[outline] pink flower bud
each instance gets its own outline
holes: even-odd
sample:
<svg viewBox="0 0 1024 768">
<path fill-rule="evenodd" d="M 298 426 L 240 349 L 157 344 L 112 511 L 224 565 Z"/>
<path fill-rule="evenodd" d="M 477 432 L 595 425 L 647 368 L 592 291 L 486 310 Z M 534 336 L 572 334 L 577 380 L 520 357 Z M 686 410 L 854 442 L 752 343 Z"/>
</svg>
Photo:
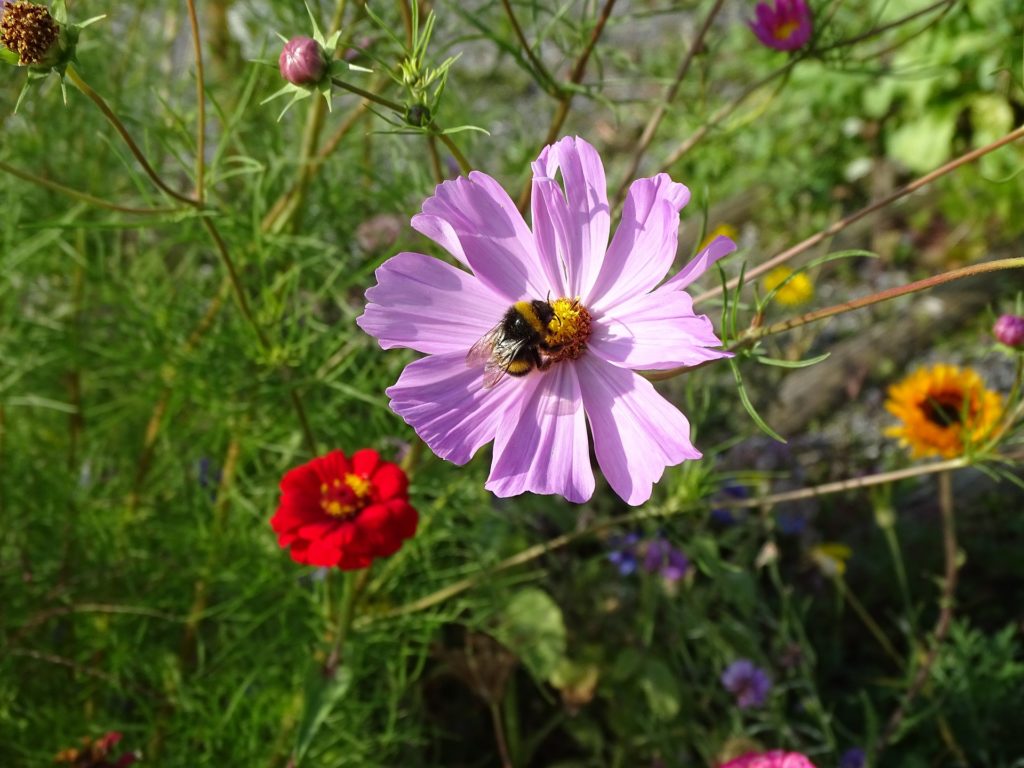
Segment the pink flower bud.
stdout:
<svg viewBox="0 0 1024 768">
<path fill-rule="evenodd" d="M 993 327 L 993 334 L 998 341 L 1007 346 L 1015 348 L 1019 348 L 1024 347 L 1024 317 L 1015 315 L 1006 314 L 998 318 Z"/>
<path fill-rule="evenodd" d="M 328 65 L 328 61 L 325 53 L 317 41 L 309 37 L 303 36 L 297 36 L 288 41 L 282 50 L 279 60 L 279 66 L 282 77 L 289 82 L 296 85 L 311 85 L 319 82 L 325 75 Z"/>
</svg>

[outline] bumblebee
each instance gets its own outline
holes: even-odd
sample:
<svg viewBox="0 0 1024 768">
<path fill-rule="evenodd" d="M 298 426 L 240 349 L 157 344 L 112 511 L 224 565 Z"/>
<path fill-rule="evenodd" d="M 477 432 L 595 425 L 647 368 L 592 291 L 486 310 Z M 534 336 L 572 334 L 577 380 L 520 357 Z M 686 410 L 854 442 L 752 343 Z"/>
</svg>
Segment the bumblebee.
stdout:
<svg viewBox="0 0 1024 768">
<path fill-rule="evenodd" d="M 484 388 L 492 388 L 507 374 L 518 377 L 524 376 L 534 369 L 543 370 L 553 364 L 548 354 L 556 350 L 550 342 L 550 325 L 555 316 L 555 310 L 549 302 L 538 300 L 517 302 L 507 310 L 500 322 L 473 345 L 466 355 L 466 366 L 484 365 Z"/>
</svg>

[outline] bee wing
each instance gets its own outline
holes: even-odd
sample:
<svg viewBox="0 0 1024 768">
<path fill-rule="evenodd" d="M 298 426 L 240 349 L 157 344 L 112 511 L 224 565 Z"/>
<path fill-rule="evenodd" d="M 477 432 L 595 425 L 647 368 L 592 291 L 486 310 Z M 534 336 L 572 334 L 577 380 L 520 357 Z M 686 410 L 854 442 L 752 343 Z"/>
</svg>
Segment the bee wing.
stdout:
<svg viewBox="0 0 1024 768">
<path fill-rule="evenodd" d="M 492 329 L 473 345 L 467 353 L 466 358 L 466 366 L 473 367 L 482 365 L 484 370 L 483 383 L 484 387 L 488 389 L 493 388 L 506 374 L 511 364 L 527 342 L 519 340 L 510 340 L 502 338 L 502 328 L 500 323 Z"/>
<path fill-rule="evenodd" d="M 465 363 L 467 367 L 476 367 L 486 365 L 492 356 L 499 338 L 500 338 L 501 324 L 499 323 L 490 330 L 476 342 L 473 345 L 468 351 L 465 358 Z"/>
</svg>

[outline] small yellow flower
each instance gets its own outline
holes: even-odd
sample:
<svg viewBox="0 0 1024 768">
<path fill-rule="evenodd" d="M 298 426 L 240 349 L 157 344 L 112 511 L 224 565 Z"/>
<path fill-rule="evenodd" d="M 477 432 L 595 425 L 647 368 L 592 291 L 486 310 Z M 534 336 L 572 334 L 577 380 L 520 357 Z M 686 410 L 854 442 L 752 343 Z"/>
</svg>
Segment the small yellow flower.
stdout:
<svg viewBox="0 0 1024 768">
<path fill-rule="evenodd" d="M 831 578 L 844 575 L 846 570 L 846 564 L 852 555 L 852 550 L 847 545 L 833 542 L 825 542 L 813 547 L 810 553 L 812 560 L 824 575 Z"/>
<path fill-rule="evenodd" d="M 716 238 L 720 236 L 725 236 L 735 241 L 739 235 L 738 230 L 730 224 L 724 223 L 718 225 L 708 233 L 701 243 L 698 248 L 698 252 L 703 250 Z"/>
<path fill-rule="evenodd" d="M 926 369 L 920 369 L 890 387 L 885 408 L 900 420 L 900 424 L 886 429 L 885 434 L 900 440 L 901 444 L 910 448 L 912 457 L 940 456 L 944 458 L 954 458 L 963 454 L 966 444 L 981 442 L 989 435 L 1000 420 L 1003 410 L 1002 397 L 997 393 L 987 389 L 975 370 L 946 364 L 938 364 Z"/>
<path fill-rule="evenodd" d="M 779 266 L 768 273 L 763 280 L 764 289 L 769 292 L 773 290 L 788 279 L 790 280 L 778 290 L 773 299 L 784 306 L 797 306 L 808 302 L 814 295 L 813 283 L 805 272 L 801 272 L 794 275 L 794 271 L 790 268 L 785 266 Z"/>
</svg>

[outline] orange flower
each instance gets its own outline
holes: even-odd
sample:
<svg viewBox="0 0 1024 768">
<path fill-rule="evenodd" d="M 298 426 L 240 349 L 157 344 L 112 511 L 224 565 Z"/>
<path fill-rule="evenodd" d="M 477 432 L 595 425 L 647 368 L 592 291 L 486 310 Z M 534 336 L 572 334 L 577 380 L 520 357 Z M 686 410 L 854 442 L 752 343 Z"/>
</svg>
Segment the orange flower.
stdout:
<svg viewBox="0 0 1024 768">
<path fill-rule="evenodd" d="M 910 447 L 913 458 L 933 456 L 954 458 L 963 454 L 967 445 L 979 443 L 989 435 L 1000 419 L 1003 409 L 1002 399 L 998 393 L 987 389 L 975 370 L 945 364 L 938 364 L 930 368 L 918 370 L 889 388 L 885 408 L 900 420 L 900 424 L 887 429 L 885 435 L 899 439 L 902 445 Z"/>
</svg>

